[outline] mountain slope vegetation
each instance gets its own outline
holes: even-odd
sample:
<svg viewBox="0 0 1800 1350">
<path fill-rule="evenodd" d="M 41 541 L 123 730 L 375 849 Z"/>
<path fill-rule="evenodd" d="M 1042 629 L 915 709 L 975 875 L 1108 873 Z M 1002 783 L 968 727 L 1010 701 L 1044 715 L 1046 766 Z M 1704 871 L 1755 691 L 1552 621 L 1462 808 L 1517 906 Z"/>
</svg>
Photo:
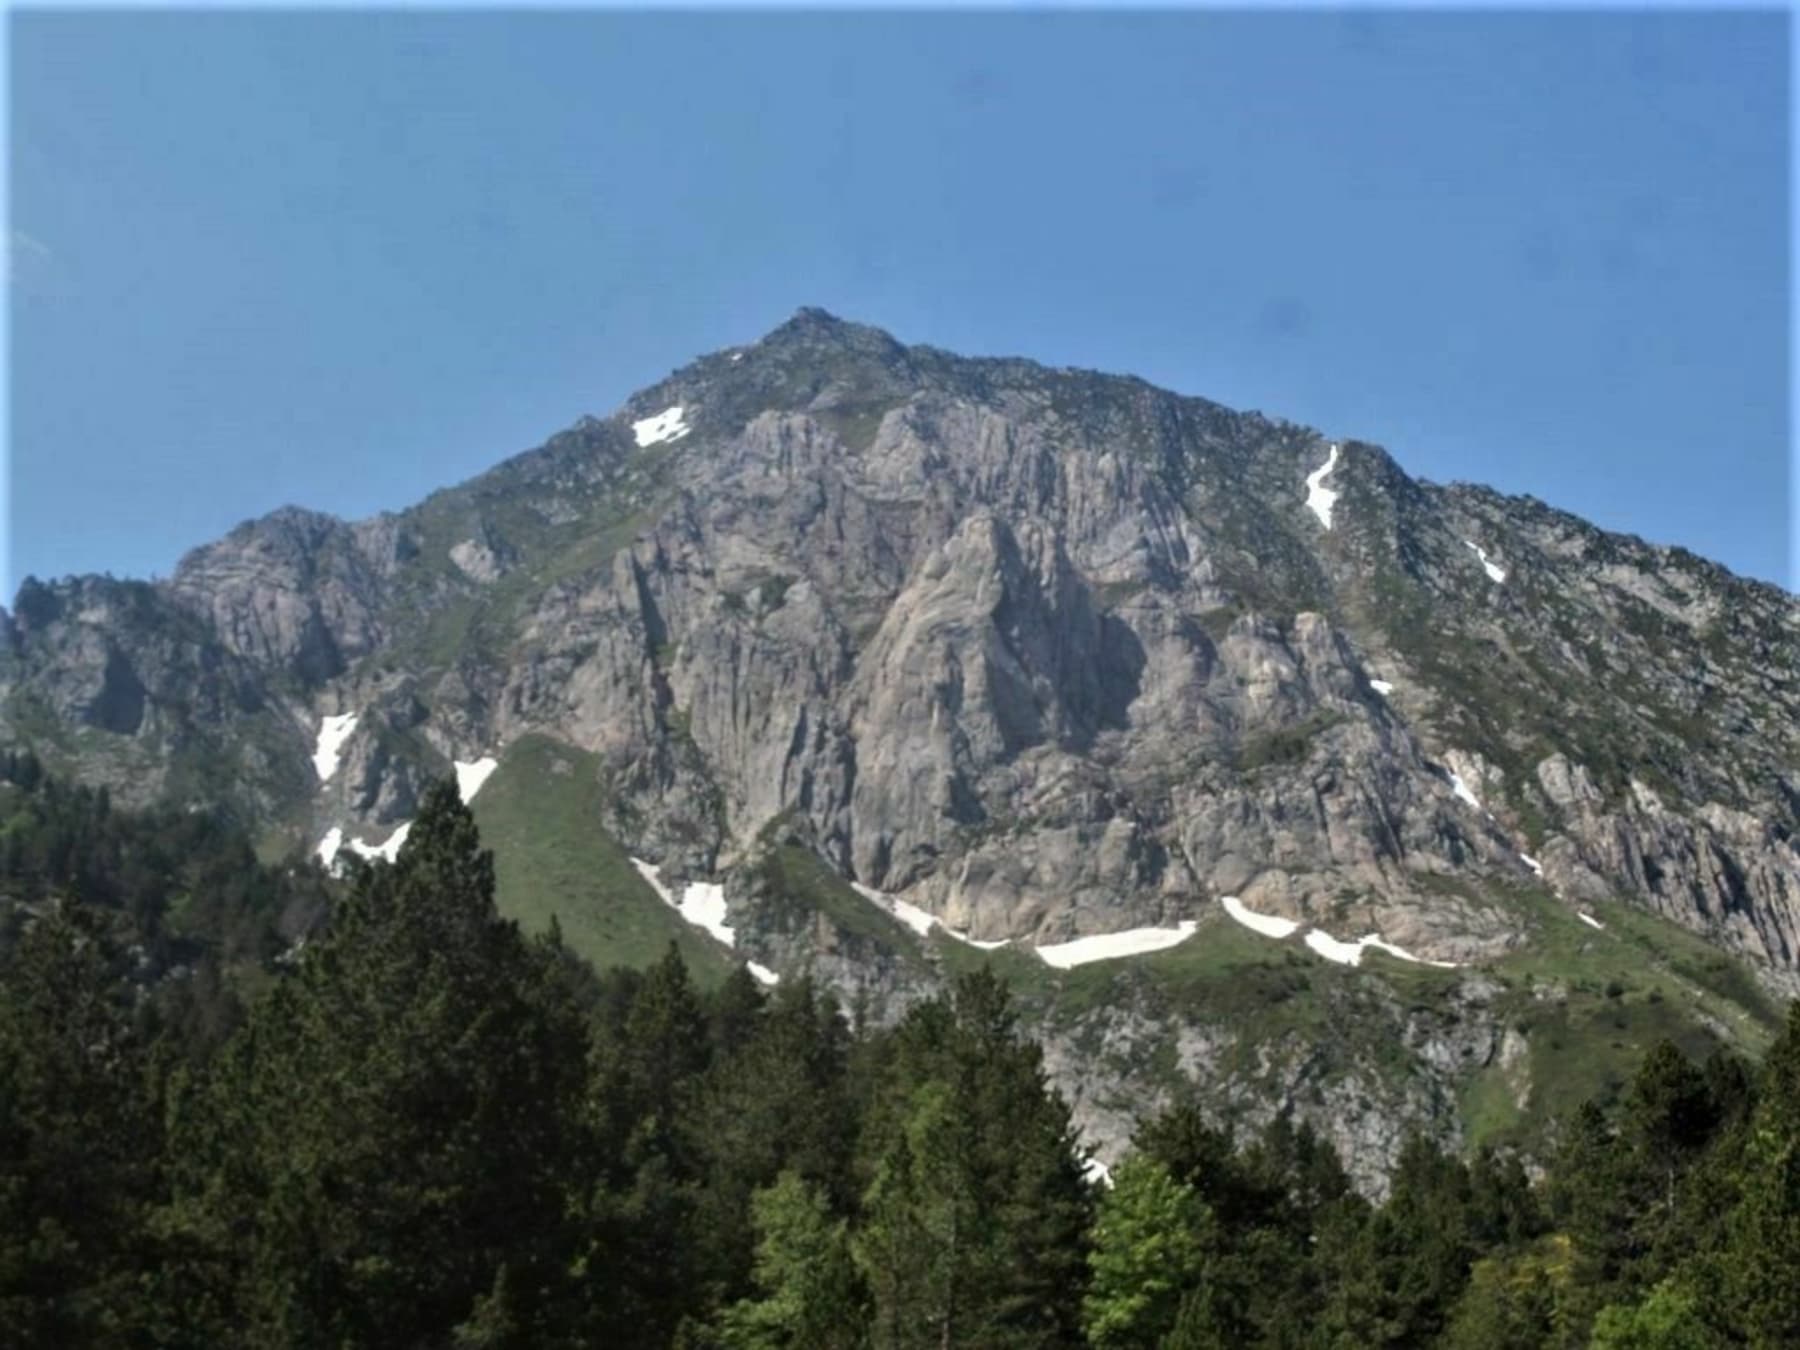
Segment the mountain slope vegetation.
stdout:
<svg viewBox="0 0 1800 1350">
<path fill-rule="evenodd" d="M 430 786 L 396 861 L 359 865 L 340 883 L 312 864 L 291 875 L 256 862 L 243 832 L 213 821 L 174 847 L 147 828 L 156 818 L 108 810 L 25 767 L 5 796 L 4 896 L 21 909 L 0 966 L 0 1333 L 8 1345 L 659 1347 L 1210 1347 L 1792 1345 L 1800 1327 L 1788 1265 L 1800 1228 L 1800 1003 L 1793 1005 L 1760 1068 L 1724 1052 L 1696 1062 L 1667 1041 L 1652 1045 L 1613 1104 L 1582 1103 L 1566 1116 L 1547 1173 L 1535 1184 L 1515 1158 L 1480 1149 L 1467 1161 L 1409 1137 L 1381 1202 L 1360 1196 L 1330 1145 L 1287 1115 L 1234 1138 L 1191 1099 L 1137 1121 L 1130 1152 L 1103 1181 L 1002 980 L 979 968 L 884 1027 L 853 1028 L 829 992 L 801 977 L 765 993 L 743 969 L 703 992 L 673 944 L 646 969 L 592 967 L 497 914 L 495 861 L 450 779 Z M 184 970 L 149 970 L 127 944 L 132 928 L 198 900 L 202 948 L 242 926 L 215 898 L 244 893 L 257 916 L 295 886 L 326 892 L 331 916 L 299 950 L 276 954 L 221 1027 L 165 1015 Z M 73 874 L 55 864 L 72 826 L 101 864 Z"/>
</svg>

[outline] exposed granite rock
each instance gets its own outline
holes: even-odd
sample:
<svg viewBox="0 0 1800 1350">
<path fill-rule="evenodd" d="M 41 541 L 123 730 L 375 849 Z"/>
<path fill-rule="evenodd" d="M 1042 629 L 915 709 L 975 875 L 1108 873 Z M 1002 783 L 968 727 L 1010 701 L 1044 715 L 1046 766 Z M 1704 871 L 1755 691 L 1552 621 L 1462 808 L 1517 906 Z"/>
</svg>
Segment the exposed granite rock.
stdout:
<svg viewBox="0 0 1800 1350">
<path fill-rule="evenodd" d="M 1518 943 L 1516 915 L 1478 896 L 1534 883 L 1524 852 L 1569 902 L 1622 894 L 1757 962 L 1777 981 L 1800 969 L 1800 616 L 1792 597 L 1679 552 L 1604 533 L 1528 498 L 1414 482 L 1379 448 L 1157 390 L 1140 381 L 1005 360 L 964 360 L 806 310 L 734 359 L 715 355 L 411 511 L 354 525 L 290 507 L 191 553 L 164 584 L 73 582 L 21 591 L 2 673 L 12 740 L 82 728 L 118 754 L 69 741 L 65 762 L 153 793 L 176 784 L 177 744 L 230 761 L 207 779 L 270 819 L 305 805 L 374 825 L 403 816 L 429 774 L 538 730 L 599 754 L 611 793 L 610 826 L 634 846 L 700 872 L 731 862 L 775 818 L 792 814 L 842 873 L 907 897 L 979 937 L 1049 940 L 1195 916 L 1223 893 L 1344 935 L 1373 931 L 1438 959 L 1476 960 Z M 385 713 L 357 731 L 334 794 L 319 796 L 306 766 L 320 705 L 366 707 L 398 679 L 424 715 L 403 733 Z M 636 446 L 630 424 L 679 405 L 691 431 L 678 442 Z M 1337 445 L 1330 528 L 1306 507 L 1306 481 Z M 1452 793 L 1447 771 L 1458 773 L 1481 807 Z"/>
</svg>

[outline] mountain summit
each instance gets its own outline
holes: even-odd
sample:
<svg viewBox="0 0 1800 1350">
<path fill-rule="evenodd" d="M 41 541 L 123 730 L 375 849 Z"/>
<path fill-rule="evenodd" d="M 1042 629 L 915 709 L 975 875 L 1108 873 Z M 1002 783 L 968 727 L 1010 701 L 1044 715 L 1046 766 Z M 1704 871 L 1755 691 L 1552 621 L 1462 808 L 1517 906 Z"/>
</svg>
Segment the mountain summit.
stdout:
<svg viewBox="0 0 1800 1350">
<path fill-rule="evenodd" d="M 1684 553 L 1605 532 L 1532 499 L 1413 480 L 1383 450 L 1118 377 L 907 346 L 881 331 L 806 308 L 760 341 L 703 357 L 625 403 L 406 511 L 352 524 L 290 507 L 191 552 L 166 582 L 27 581 L 0 640 L 5 739 L 130 801 L 164 797 L 234 811 L 296 852 L 391 846 L 433 777 L 453 771 L 498 802 L 541 801 L 542 848 L 560 811 L 639 866 L 621 885 L 658 890 L 771 977 L 810 970 L 880 1007 L 896 1007 L 958 961 L 1013 962 L 1064 1015 L 1098 1016 L 1115 1039 L 1168 1033 L 1182 1081 L 1232 1081 L 1231 1018 L 1146 999 L 1078 994 L 1088 970 L 1239 962 L 1390 990 L 1370 1016 L 1409 1026 L 1392 974 L 1440 980 L 1461 1021 L 1414 1039 L 1422 1063 L 1448 1055 L 1429 1101 L 1394 1088 L 1353 1120 L 1456 1120 L 1457 1073 L 1503 1072 L 1514 1007 L 1580 995 L 1576 967 L 1613 942 L 1622 969 L 1664 970 L 1657 1006 L 1685 981 L 1694 1022 L 1733 1036 L 1763 1014 L 1757 987 L 1800 988 L 1800 614 L 1793 597 Z M 1276 1098 L 1369 1076 L 1264 1054 Z M 521 913 L 613 903 L 570 882 L 550 901 L 517 889 Z M 1516 964 L 1554 950 L 1558 975 Z"/>
</svg>

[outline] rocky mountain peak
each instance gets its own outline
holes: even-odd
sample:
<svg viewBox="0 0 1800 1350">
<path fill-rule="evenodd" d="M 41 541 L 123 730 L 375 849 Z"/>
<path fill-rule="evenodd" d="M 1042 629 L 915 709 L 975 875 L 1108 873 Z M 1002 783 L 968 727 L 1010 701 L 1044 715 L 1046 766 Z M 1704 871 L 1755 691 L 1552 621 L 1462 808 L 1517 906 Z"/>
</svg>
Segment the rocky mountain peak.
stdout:
<svg viewBox="0 0 1800 1350">
<path fill-rule="evenodd" d="M 368 771 L 420 778 L 430 765 L 542 733 L 603 757 L 638 845 L 705 872 L 737 858 L 773 819 L 797 817 L 832 865 L 868 884 L 897 887 L 991 940 L 1073 937 L 1202 909 L 1222 892 L 1258 896 L 1295 916 L 1353 915 L 1457 956 L 1502 949 L 1516 938 L 1499 906 L 1426 904 L 1445 873 L 1510 884 L 1536 872 L 1570 896 L 1615 884 L 1774 968 L 1796 962 L 1800 880 L 1790 845 L 1799 694 L 1791 601 L 1517 498 L 1414 481 L 1380 449 L 1113 376 L 906 346 L 881 330 L 806 307 L 759 341 L 702 357 L 625 404 L 409 511 L 357 524 L 287 507 L 192 552 L 151 596 L 257 677 L 258 689 L 219 706 L 262 708 L 288 749 L 259 749 L 258 810 L 294 815 L 308 729 L 321 716 L 399 691 L 422 711 Z M 91 684 L 159 692 L 115 640 Z M 18 629 L 54 638 L 67 605 L 21 603 Z M 61 677 L 17 658 L 13 686 Z M 357 801 L 409 800 L 374 783 Z"/>
<path fill-rule="evenodd" d="M 510 797 L 512 847 L 595 861 L 595 839 L 632 865 L 590 894 L 587 862 L 526 903 L 521 910 L 622 904 L 638 878 L 705 898 L 707 922 L 768 973 L 809 971 L 889 1016 L 960 961 L 991 958 L 1048 998 L 1058 1076 L 1104 1139 L 1107 1083 L 1142 1097 L 1145 1071 L 1116 1068 L 1133 1044 L 1251 1109 L 1310 1100 L 1320 1124 L 1381 1166 L 1410 1122 L 1451 1129 L 1458 1076 L 1491 1060 L 1510 1102 L 1529 1095 L 1516 1026 L 1543 1027 L 1546 1056 L 1573 1033 L 1575 1012 L 1635 961 L 1661 962 L 1654 989 L 1728 1035 L 1754 1036 L 1759 987 L 1800 988 L 1800 612 L 1792 596 L 1518 496 L 1416 480 L 1380 448 L 1116 376 L 905 345 L 880 330 L 806 308 L 758 341 L 718 351 L 473 479 L 366 522 L 286 507 L 187 554 L 168 582 L 28 581 L 0 635 L 0 740 L 133 802 L 163 797 L 240 814 L 274 849 L 392 851 L 434 776 Z M 1109 1006 L 1045 973 L 1103 957 L 1121 963 Z M 1222 970 L 1233 1017 L 1183 1021 Z M 1361 1060 L 1333 1059 L 1340 1023 L 1355 1027 Z M 1250 1022 L 1269 1033 L 1242 1057 L 1229 1048 Z M 1391 983 L 1363 955 L 1405 963 Z"/>
</svg>

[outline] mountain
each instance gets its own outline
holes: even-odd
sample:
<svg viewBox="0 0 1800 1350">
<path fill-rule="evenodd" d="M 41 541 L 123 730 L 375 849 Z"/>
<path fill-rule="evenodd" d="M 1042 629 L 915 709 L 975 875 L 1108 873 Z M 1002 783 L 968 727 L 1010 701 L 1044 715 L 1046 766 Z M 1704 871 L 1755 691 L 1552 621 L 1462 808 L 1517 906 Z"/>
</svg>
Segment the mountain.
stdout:
<svg viewBox="0 0 1800 1350">
<path fill-rule="evenodd" d="M 1565 1104 L 1608 1088 L 1656 1035 L 1758 1049 L 1776 1024 L 1773 999 L 1800 991 L 1800 615 L 1795 597 L 1680 551 L 1605 532 L 1531 498 L 1412 479 L 1380 447 L 1097 373 L 955 356 L 807 309 L 756 343 L 703 357 L 627 402 L 406 511 L 355 523 L 288 507 L 191 552 L 166 581 L 27 580 L 0 631 L 0 736 L 122 800 L 224 809 L 259 831 L 268 855 L 392 846 L 433 778 L 457 771 L 497 846 L 502 906 L 532 924 L 556 917 L 594 960 L 639 959 L 676 934 L 703 971 L 747 957 L 769 978 L 809 969 L 883 1019 L 980 961 L 1012 979 L 1086 1128 L 1115 1148 L 1136 1109 L 1198 1089 L 1218 1114 L 1253 1120 L 1290 1107 L 1321 1123 L 1374 1187 L 1407 1128 L 1533 1146 Z"/>
</svg>

